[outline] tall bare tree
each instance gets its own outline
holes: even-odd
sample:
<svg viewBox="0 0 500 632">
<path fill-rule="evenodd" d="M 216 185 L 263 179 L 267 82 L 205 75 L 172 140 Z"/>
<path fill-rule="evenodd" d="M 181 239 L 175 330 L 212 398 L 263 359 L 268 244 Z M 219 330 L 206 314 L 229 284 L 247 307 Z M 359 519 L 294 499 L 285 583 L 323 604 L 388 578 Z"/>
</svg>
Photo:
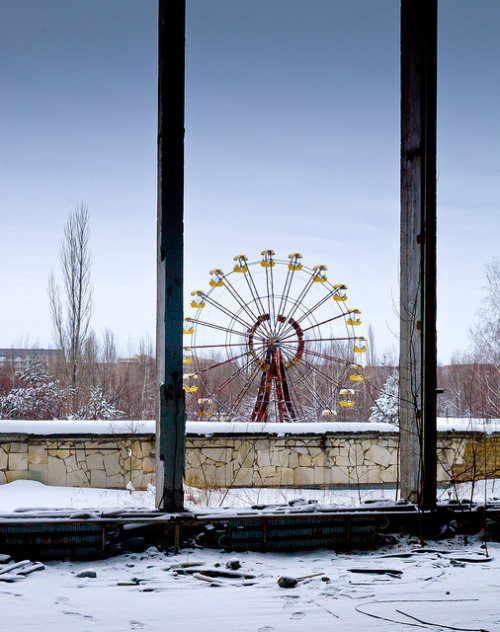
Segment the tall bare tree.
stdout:
<svg viewBox="0 0 500 632">
<path fill-rule="evenodd" d="M 377 366 L 377 356 L 375 340 L 374 331 L 371 322 L 368 326 L 368 355 L 367 364 L 370 366 Z"/>
<path fill-rule="evenodd" d="M 486 265 L 486 276 L 487 284 L 485 288 L 486 292 L 482 307 L 477 314 L 477 321 L 472 331 L 474 347 L 474 358 L 476 363 L 480 368 L 480 377 L 483 406 L 482 414 L 486 417 L 500 417 L 500 257 L 495 257 Z"/>
<path fill-rule="evenodd" d="M 60 257 L 63 292 L 63 298 L 61 298 L 61 290 L 53 274 L 49 274 L 48 290 L 50 311 L 54 330 L 55 343 L 64 352 L 70 385 L 78 392 L 78 378 L 85 342 L 88 335 L 93 308 L 93 290 L 91 282 L 90 219 L 87 205 L 81 202 L 71 214 L 65 226 L 60 248 Z"/>
</svg>

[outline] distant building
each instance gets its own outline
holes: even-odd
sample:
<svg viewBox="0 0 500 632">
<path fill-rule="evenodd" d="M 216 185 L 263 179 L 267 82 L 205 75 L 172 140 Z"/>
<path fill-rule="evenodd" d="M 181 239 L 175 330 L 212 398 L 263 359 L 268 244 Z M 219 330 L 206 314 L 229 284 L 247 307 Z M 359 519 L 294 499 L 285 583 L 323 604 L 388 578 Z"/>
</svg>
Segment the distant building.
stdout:
<svg viewBox="0 0 500 632">
<path fill-rule="evenodd" d="M 16 370 L 22 370 L 26 368 L 30 359 L 31 358 L 35 357 L 42 362 L 50 366 L 63 359 L 63 351 L 56 349 L 50 349 L 0 348 L 0 369 L 12 367 Z"/>
</svg>

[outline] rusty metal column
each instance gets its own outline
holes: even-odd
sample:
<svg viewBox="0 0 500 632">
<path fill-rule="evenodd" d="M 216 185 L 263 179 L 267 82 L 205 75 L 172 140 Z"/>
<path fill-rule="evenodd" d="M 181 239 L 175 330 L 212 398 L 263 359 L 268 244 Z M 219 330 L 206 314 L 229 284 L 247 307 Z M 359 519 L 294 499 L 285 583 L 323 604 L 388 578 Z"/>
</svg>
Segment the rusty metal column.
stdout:
<svg viewBox="0 0 500 632">
<path fill-rule="evenodd" d="M 436 495 L 436 243 L 437 224 L 436 201 L 437 38 L 437 0 L 401 0 L 401 212 L 400 313 L 400 472 L 402 497 L 417 503 L 423 510 L 435 507 Z"/>
<path fill-rule="evenodd" d="M 159 509 L 168 512 L 183 511 L 183 480 L 185 456 L 185 411 L 182 356 L 183 290 L 184 230 L 183 226 L 184 196 L 184 118 L 185 72 L 185 0 L 159 0 L 158 157 L 157 307 L 157 363 L 159 387 L 159 403 L 157 409 L 156 436 L 156 504 Z"/>
</svg>

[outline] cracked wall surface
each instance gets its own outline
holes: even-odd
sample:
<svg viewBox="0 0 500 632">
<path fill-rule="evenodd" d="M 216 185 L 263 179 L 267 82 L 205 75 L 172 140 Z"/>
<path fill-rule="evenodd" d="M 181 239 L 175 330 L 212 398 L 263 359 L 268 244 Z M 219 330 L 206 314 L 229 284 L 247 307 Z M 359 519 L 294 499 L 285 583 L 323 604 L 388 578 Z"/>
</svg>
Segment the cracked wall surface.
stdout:
<svg viewBox="0 0 500 632">
<path fill-rule="evenodd" d="M 123 489 L 129 482 L 137 489 L 146 489 L 148 485 L 155 483 L 155 445 L 154 436 L 101 436 L 89 438 L 67 437 L 46 437 L 29 435 L 22 437 L 10 436 L 0 442 L 0 484 L 19 479 L 36 480 L 48 485 L 61 486 L 110 488 Z"/>
<path fill-rule="evenodd" d="M 382 485 L 396 485 L 398 477 L 399 440 L 397 431 L 390 433 L 333 433 L 287 436 L 259 434 L 247 435 L 231 433 L 208 436 L 192 434 L 187 436 L 185 480 L 188 485 L 201 488 L 234 487 L 312 487 Z M 123 489 L 130 482 L 137 491 L 155 484 L 155 435 L 149 434 L 74 436 L 0 435 L 0 484 L 19 479 L 36 480 L 48 485 Z M 440 433 L 438 443 L 438 482 L 445 483 L 456 477 L 464 481 L 489 470 L 498 471 L 500 437 L 488 437 L 488 442 L 496 448 L 485 453 L 478 438 L 468 433 Z M 480 460 L 481 454 L 487 459 L 489 454 L 495 460 L 494 467 Z"/>
</svg>

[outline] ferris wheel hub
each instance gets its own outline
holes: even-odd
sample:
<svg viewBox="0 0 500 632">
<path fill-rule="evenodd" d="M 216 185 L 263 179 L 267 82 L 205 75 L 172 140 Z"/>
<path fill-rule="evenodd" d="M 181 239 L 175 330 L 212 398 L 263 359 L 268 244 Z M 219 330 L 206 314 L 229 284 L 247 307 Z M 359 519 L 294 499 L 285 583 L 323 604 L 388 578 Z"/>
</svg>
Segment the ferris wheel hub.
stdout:
<svg viewBox="0 0 500 632">
<path fill-rule="evenodd" d="M 267 347 L 270 349 L 278 349 L 280 346 L 280 339 L 276 337 L 272 337 L 267 340 Z"/>
</svg>

